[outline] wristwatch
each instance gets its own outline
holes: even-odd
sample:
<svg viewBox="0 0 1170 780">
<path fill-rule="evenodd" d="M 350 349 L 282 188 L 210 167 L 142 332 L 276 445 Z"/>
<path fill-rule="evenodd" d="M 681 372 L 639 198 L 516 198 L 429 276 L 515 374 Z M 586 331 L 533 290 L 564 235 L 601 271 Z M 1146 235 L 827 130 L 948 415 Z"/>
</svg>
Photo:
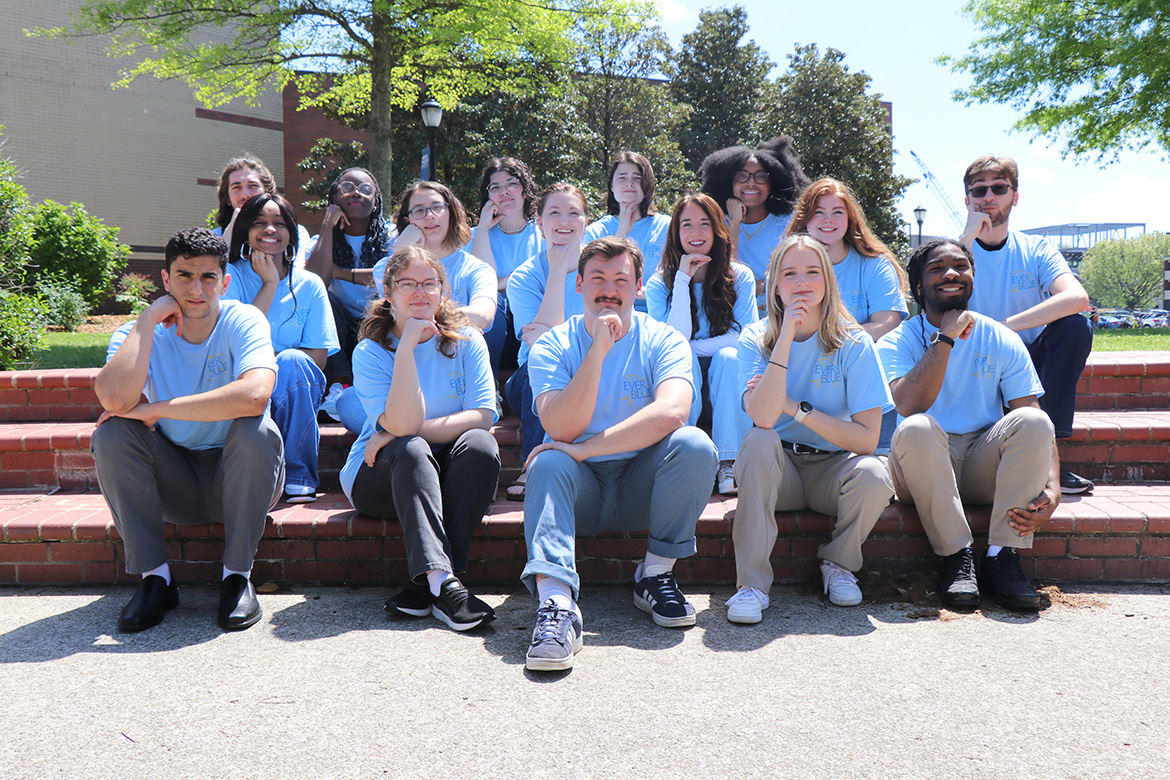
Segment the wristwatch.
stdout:
<svg viewBox="0 0 1170 780">
<path fill-rule="evenodd" d="M 943 343 L 953 348 L 955 344 L 954 339 L 944 334 L 940 331 L 936 331 L 932 336 L 930 344 L 932 346 L 939 343 Z"/>
<path fill-rule="evenodd" d="M 796 423 L 802 423 L 808 414 L 813 411 L 812 405 L 806 401 L 801 401 L 798 406 L 798 410 L 793 418 Z"/>
</svg>

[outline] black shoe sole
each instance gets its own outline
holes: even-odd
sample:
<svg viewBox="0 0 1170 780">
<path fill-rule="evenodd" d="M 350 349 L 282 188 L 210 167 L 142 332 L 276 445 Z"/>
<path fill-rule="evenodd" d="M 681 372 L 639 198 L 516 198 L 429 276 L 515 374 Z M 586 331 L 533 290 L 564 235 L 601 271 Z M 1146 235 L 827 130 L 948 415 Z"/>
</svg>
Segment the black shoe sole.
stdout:
<svg viewBox="0 0 1170 780">
<path fill-rule="evenodd" d="M 954 610 L 971 610 L 979 608 L 982 603 L 982 599 L 979 593 L 950 596 L 940 593 L 940 599 L 944 607 Z"/>
</svg>

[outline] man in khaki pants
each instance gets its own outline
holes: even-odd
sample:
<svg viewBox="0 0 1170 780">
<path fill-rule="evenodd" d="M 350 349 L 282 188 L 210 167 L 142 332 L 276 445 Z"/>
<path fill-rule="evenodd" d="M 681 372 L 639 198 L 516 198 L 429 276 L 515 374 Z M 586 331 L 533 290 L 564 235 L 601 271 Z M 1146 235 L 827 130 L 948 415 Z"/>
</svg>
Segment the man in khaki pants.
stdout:
<svg viewBox="0 0 1170 780">
<path fill-rule="evenodd" d="M 908 261 L 909 289 L 925 313 L 906 321 L 877 344 L 898 413 L 904 418 L 893 435 L 889 464 L 898 500 L 915 504 L 934 551 L 944 559 L 939 595 L 946 607 L 978 607 L 981 589 L 1006 608 L 1037 609 L 1039 596 L 1022 571 L 1017 548 L 1031 548 L 1032 534 L 1047 521 L 1061 498 L 1053 426 L 1037 401 L 1044 391 L 1020 337 L 992 319 L 967 310 L 976 271 L 970 250 L 954 240 L 939 239 L 919 248 Z M 961 501 L 992 504 L 987 553 L 977 577 L 972 535 Z"/>
</svg>

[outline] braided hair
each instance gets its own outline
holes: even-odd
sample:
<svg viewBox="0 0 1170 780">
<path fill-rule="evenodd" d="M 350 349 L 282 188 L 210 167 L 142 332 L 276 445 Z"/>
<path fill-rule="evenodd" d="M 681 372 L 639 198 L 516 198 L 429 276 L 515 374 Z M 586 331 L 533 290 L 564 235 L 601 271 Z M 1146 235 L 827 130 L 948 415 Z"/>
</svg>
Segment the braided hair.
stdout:
<svg viewBox="0 0 1170 780">
<path fill-rule="evenodd" d="M 366 169 L 359 167 L 351 167 L 341 172 L 331 185 L 328 194 L 328 203 L 336 205 L 341 180 L 347 173 L 356 172 L 368 176 L 373 183 L 375 188 L 374 203 L 368 227 L 362 243 L 360 256 L 356 258 L 339 222 L 333 228 L 333 264 L 340 268 L 371 268 L 380 260 L 387 255 L 391 243 L 390 224 L 384 217 L 382 211 L 382 193 L 375 177 Z"/>
</svg>

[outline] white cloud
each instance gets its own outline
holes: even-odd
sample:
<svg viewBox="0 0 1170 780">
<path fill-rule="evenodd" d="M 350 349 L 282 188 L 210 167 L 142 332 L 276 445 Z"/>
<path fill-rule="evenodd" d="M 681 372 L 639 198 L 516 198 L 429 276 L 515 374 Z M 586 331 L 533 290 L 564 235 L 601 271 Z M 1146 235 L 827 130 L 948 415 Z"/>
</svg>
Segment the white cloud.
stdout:
<svg viewBox="0 0 1170 780">
<path fill-rule="evenodd" d="M 1145 223 L 1149 231 L 1170 231 L 1170 184 L 1165 179 L 1131 173 L 1114 177 L 1100 189 L 1092 188 L 1071 202 L 1068 221 L 1103 222 L 1130 222 Z"/>
</svg>

